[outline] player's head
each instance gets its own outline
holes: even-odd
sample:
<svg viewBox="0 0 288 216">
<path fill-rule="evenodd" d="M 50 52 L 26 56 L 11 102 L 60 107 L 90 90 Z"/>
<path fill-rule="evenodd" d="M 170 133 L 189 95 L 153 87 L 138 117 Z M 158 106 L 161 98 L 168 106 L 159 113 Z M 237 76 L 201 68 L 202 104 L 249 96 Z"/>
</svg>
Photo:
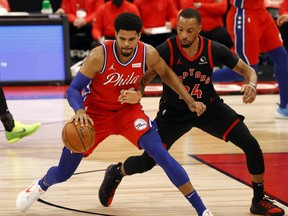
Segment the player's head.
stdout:
<svg viewBox="0 0 288 216">
<path fill-rule="evenodd" d="M 116 19 L 114 23 L 114 27 L 116 40 L 117 42 L 117 46 L 122 55 L 128 57 L 132 55 L 140 38 L 143 24 L 142 21 L 139 16 L 136 15 L 132 13 L 121 13 Z"/>
<path fill-rule="evenodd" d="M 190 47 L 197 38 L 202 28 L 201 22 L 201 18 L 200 14 L 197 10 L 190 8 L 186 8 L 179 13 L 178 18 L 177 33 L 179 37 L 181 46 L 185 48 Z"/>
</svg>

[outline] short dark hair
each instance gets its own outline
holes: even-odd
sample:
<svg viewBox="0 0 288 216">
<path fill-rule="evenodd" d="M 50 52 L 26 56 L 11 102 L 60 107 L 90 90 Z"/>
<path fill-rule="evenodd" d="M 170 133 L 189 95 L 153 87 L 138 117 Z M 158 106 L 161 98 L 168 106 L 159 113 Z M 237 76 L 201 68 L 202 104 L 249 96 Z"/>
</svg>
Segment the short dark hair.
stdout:
<svg viewBox="0 0 288 216">
<path fill-rule="evenodd" d="M 187 8 L 183 10 L 179 13 L 178 18 L 178 20 L 180 16 L 181 17 L 188 19 L 195 18 L 200 25 L 201 23 L 201 16 L 198 10 L 196 10 L 192 8 Z"/>
<path fill-rule="evenodd" d="M 141 32 L 143 25 L 142 21 L 139 16 L 136 15 L 136 14 L 125 12 L 126 13 L 122 13 L 116 17 L 114 24 L 114 28 L 117 33 L 121 30 L 132 31 L 136 30 L 135 31 L 139 34 Z"/>
</svg>

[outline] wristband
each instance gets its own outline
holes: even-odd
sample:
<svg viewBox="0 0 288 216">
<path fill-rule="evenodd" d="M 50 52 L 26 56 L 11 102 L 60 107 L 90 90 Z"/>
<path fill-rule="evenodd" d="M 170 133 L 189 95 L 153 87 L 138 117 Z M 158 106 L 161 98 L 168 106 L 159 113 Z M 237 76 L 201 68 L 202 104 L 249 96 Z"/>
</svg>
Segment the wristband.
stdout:
<svg viewBox="0 0 288 216">
<path fill-rule="evenodd" d="M 247 83 L 252 86 L 256 89 L 257 87 L 257 85 L 251 82 Z"/>
</svg>

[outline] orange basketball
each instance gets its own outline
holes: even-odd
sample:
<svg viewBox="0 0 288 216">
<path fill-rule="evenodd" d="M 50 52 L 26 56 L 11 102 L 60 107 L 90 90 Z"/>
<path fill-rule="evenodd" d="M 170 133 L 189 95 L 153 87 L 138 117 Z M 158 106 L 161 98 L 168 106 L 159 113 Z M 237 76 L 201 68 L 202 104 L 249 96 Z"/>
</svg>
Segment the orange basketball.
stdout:
<svg viewBox="0 0 288 216">
<path fill-rule="evenodd" d="M 62 133 L 62 140 L 65 146 L 70 150 L 75 153 L 82 153 L 87 151 L 94 143 L 96 136 L 93 126 L 89 124 L 89 126 L 85 126 L 81 127 L 79 122 L 76 126 L 73 122 L 67 122 L 63 128 Z"/>
</svg>

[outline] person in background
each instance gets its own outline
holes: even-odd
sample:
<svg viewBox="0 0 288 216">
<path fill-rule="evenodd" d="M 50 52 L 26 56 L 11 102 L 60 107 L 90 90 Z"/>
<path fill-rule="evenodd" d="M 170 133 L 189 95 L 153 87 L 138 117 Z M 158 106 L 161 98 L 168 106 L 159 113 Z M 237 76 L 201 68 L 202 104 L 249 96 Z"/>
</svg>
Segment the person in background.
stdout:
<svg viewBox="0 0 288 216">
<path fill-rule="evenodd" d="M 92 34 L 92 22 L 95 21 L 95 16 L 96 12 L 100 6 L 100 5 L 104 4 L 104 0 L 62 0 L 61 6 L 55 13 L 63 13 L 67 15 L 69 23 L 70 23 L 69 27 L 70 37 L 70 45 L 71 49 L 81 49 L 85 50 L 89 49 L 93 41 Z"/>
<path fill-rule="evenodd" d="M 183 9 L 191 7 L 192 8 L 196 9 L 200 12 L 202 19 L 202 30 L 200 33 L 200 35 L 209 39 L 214 40 L 228 47 L 229 49 L 233 47 L 234 44 L 224 24 L 223 16 L 227 13 L 228 5 L 228 4 L 227 0 L 196 0 L 198 1 L 192 0 L 181 0 L 181 8 Z"/>
<path fill-rule="evenodd" d="M 275 19 L 276 21 L 279 16 L 279 10 L 280 6 L 283 1 L 284 0 L 264 0 L 264 3 L 265 7 L 270 14 L 273 17 L 274 21 Z"/>
<path fill-rule="evenodd" d="M 125 0 L 110 0 L 105 3 L 99 7 L 99 9 L 96 14 L 96 21 L 93 22 L 92 29 L 92 34 L 94 42 L 93 43 L 92 48 L 99 45 L 99 43 L 105 41 L 103 40 L 111 39 L 115 39 L 114 22 L 117 16 L 122 13 L 125 12 L 130 12 L 135 14 L 139 16 L 140 15 L 138 10 L 136 6 L 132 3 Z"/>
<path fill-rule="evenodd" d="M 0 14 L 7 14 L 5 13 L 10 12 L 10 8 L 9 4 L 7 0 L 0 0 Z"/>
<path fill-rule="evenodd" d="M 278 83 L 280 99 L 280 102 L 278 108 L 275 113 L 275 118 L 288 119 L 288 55 L 286 49 L 284 48 L 280 33 L 276 23 L 265 7 L 264 0 L 240 0 L 238 1 L 230 0 L 231 6 L 227 15 L 226 20 L 227 29 L 234 43 L 233 51 L 248 64 L 256 70 L 257 70 L 259 59 L 259 53 L 267 53 L 273 64 L 275 77 Z M 228 68 L 224 68 L 219 70 L 214 71 L 212 78 L 212 82 L 235 81 L 243 81 L 243 77 L 237 74 L 233 73 L 233 71 Z"/>
<path fill-rule="evenodd" d="M 94 126 L 96 133 L 96 139 L 94 144 L 88 151 L 81 153 L 74 153 L 65 147 L 64 148 L 58 165 L 51 167 L 43 178 L 37 180 L 27 189 L 19 193 L 16 202 L 17 209 L 23 212 L 27 211 L 32 204 L 52 185 L 66 181 L 71 177 L 84 157 L 90 155 L 101 142 L 111 135 L 121 135 L 131 142 L 137 148 L 146 150 L 163 169 L 170 180 L 179 190 L 191 205 L 191 212 L 195 209 L 199 216 L 213 216 L 211 212 L 206 207 L 195 189 L 194 189 L 186 172 L 183 168 L 168 152 L 163 146 L 155 125 L 151 124 L 151 121 L 144 111 L 140 102 L 145 89 L 139 89 L 141 79 L 144 75 L 147 67 L 149 72 L 156 71 L 167 85 L 174 89 L 183 99 L 190 112 L 194 112 L 201 116 L 207 107 L 202 103 L 194 100 L 181 83 L 178 78 L 159 55 L 155 48 L 140 41 L 142 26 L 141 18 L 133 13 L 122 13 L 114 21 L 116 39 L 106 41 L 92 50 L 76 76 L 70 85 L 67 91 L 67 99 L 76 114 L 70 119 L 76 124 L 81 124 L 82 127 L 88 126 L 89 123 Z M 133 91 L 136 100 L 130 101 L 126 95 L 129 91 Z M 82 95 L 82 90 L 86 90 L 84 94 Z"/>
<path fill-rule="evenodd" d="M 140 15 L 144 25 L 142 34 L 141 39 L 142 41 L 151 45 L 154 47 L 158 46 L 160 44 L 168 38 L 173 35 L 173 30 L 176 26 L 178 10 L 176 8 L 173 3 L 173 0 L 159 0 L 155 1 L 147 0 L 134 0 L 134 4 L 138 7 Z M 158 27 L 162 27 L 160 31 Z M 157 27 L 158 29 L 159 31 L 157 31 Z"/>
<path fill-rule="evenodd" d="M 5 134 L 8 144 L 13 143 L 18 141 L 22 138 L 26 136 L 32 135 L 34 133 L 39 129 L 41 125 L 40 123 L 36 123 L 29 125 L 25 125 L 15 120 L 14 119 L 8 108 L 5 95 L 1 83 L 0 85 L 0 118 L 5 130 Z M 8 1 L 6 0 L 0 0 L 0 15 L 1 13 L 6 13 L 10 11 L 10 7 Z"/>
<path fill-rule="evenodd" d="M 9 2 L 6 0 L 0 0 L 0 7 L 4 8 L 8 11 L 10 11 L 10 9 Z"/>
<path fill-rule="evenodd" d="M 172 0 L 172 1 L 174 4 L 175 8 L 179 11 L 181 8 L 181 0 Z"/>
<path fill-rule="evenodd" d="M 280 6 L 279 11 L 279 17 L 277 19 L 277 24 L 279 27 L 281 34 L 284 45 L 284 46 L 288 52 L 288 0 L 284 0 Z"/>
<path fill-rule="evenodd" d="M 2 86 L 0 84 L 0 114 L 1 122 L 2 122 L 5 129 L 5 132 L 6 138 L 9 144 L 16 142 L 22 138 L 26 136 L 32 135 L 34 133 L 39 129 L 41 125 L 40 123 L 36 123 L 29 125 L 25 125 L 15 120 L 14 119 L 12 115 L 9 111 L 6 100 L 5 94 L 4 94 Z"/>
<path fill-rule="evenodd" d="M 221 99 L 215 90 L 211 78 L 215 62 L 219 61 L 244 77 L 246 81 L 241 90 L 243 94 L 242 100 L 245 105 L 254 102 L 257 92 L 256 93 L 257 76 L 256 71 L 236 56 L 225 46 L 217 42 L 199 36 L 201 29 L 201 17 L 198 11 L 191 8 L 187 8 L 180 12 L 178 20 L 177 36 L 170 38 L 156 48 L 161 56 L 177 75 L 189 93 L 196 100 L 206 105 L 206 110 L 202 115 L 198 116 L 189 110 L 184 101 L 167 85 L 163 83 L 163 90 L 159 105 L 159 110 L 154 121 L 158 127 L 158 132 L 161 138 L 163 145 L 169 150 L 176 141 L 194 127 L 201 129 L 211 135 L 227 142 L 229 141 L 243 150 L 246 156 L 246 162 L 251 178 L 253 190 L 253 197 L 250 212 L 254 214 L 259 214 L 268 216 L 281 216 L 285 214 L 284 210 L 275 205 L 268 198 L 264 196 L 264 160 L 262 151 L 257 141 L 251 134 L 244 122 L 244 116 L 238 114 Z M 108 166 L 106 170 L 104 178 L 98 193 L 99 199 L 107 206 L 111 204 L 114 196 L 115 191 L 122 180 L 123 176 L 143 173 L 153 168 L 157 164 L 149 154 L 150 153 L 144 151 L 143 155 L 137 156 L 132 156 L 126 159 L 124 163 L 120 163 Z M 143 85 L 142 90 L 145 86 L 145 80 L 149 81 L 155 77 L 155 74 L 151 76 L 145 77 L 144 82 L 139 82 Z M 132 101 L 138 99 L 132 97 L 132 91 L 129 99 Z M 238 215 L 234 211 L 229 215 Z M 128 92 L 124 97 L 128 97 Z"/>
</svg>

